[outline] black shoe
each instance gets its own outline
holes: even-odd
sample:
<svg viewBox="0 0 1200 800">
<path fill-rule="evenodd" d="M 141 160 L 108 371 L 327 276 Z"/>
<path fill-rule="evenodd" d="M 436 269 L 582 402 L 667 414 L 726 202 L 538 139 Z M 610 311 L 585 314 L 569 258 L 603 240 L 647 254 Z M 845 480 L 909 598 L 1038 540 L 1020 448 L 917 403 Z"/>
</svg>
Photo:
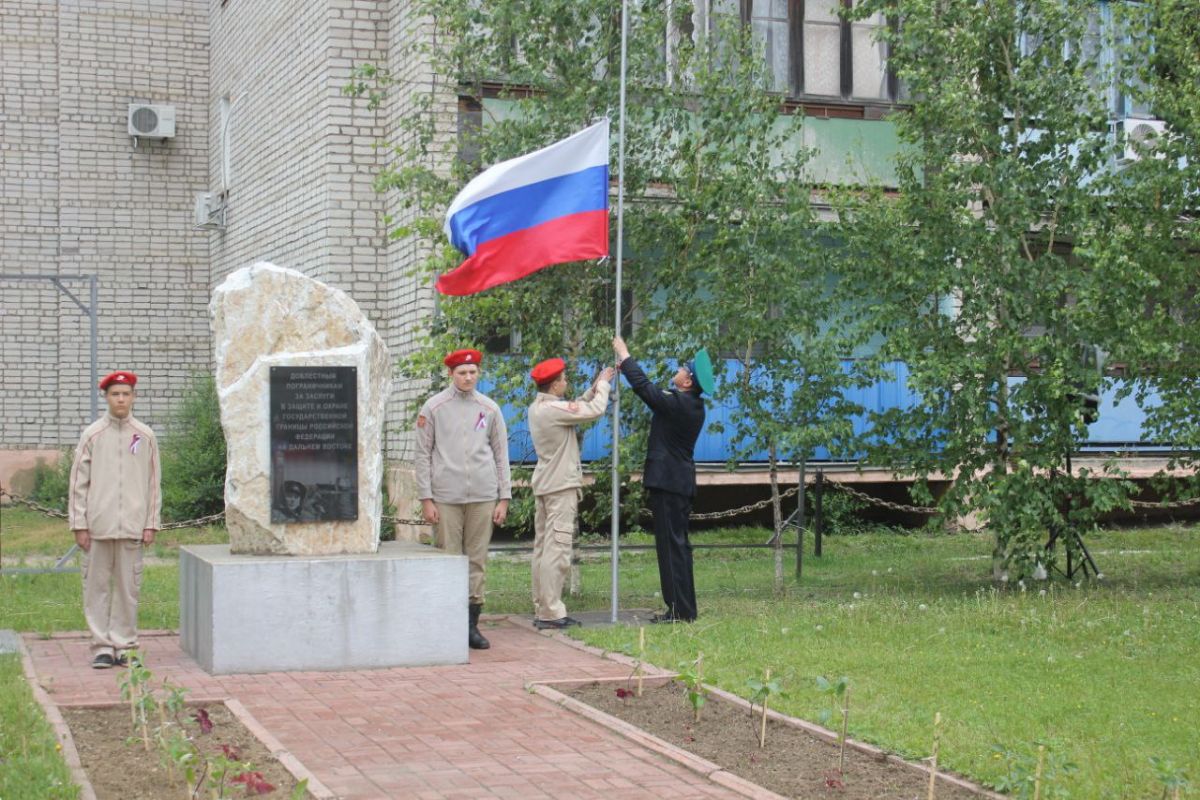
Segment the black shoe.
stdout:
<svg viewBox="0 0 1200 800">
<path fill-rule="evenodd" d="M 485 650 L 490 648 L 490 642 L 481 634 L 476 626 L 471 626 L 469 632 L 468 643 L 470 649 L 476 649 Z"/>
<path fill-rule="evenodd" d="M 696 618 L 685 618 L 677 616 L 671 611 L 666 613 L 656 614 L 650 618 L 651 624 L 663 624 L 686 623 L 694 622 Z"/>
<path fill-rule="evenodd" d="M 470 649 L 490 649 L 490 642 L 478 631 L 478 622 L 482 607 L 482 604 L 469 604 L 469 622 L 468 643 Z"/>
<path fill-rule="evenodd" d="M 539 630 L 556 629 L 562 629 L 574 626 L 582 626 L 581 622 L 566 615 L 565 617 L 554 620 L 545 620 L 535 619 L 533 623 L 535 628 Z"/>
<path fill-rule="evenodd" d="M 108 669 L 113 667 L 115 663 L 114 657 L 108 653 L 98 653 L 93 659 L 91 665 L 94 669 Z"/>
</svg>

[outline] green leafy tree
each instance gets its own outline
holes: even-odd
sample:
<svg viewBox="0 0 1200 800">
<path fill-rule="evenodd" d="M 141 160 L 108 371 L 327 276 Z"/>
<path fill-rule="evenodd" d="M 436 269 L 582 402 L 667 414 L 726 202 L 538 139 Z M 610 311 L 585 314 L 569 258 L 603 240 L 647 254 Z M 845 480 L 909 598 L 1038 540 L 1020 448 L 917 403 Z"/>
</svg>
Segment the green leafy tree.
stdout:
<svg viewBox="0 0 1200 800">
<path fill-rule="evenodd" d="M 1200 285 L 1200 232 L 1195 222 L 1200 203 L 1200 60 L 1200 16 L 1195 3 L 1184 0 L 1159 0 L 1118 6 L 1119 18 L 1131 44 L 1118 81 L 1133 103 L 1167 124 L 1164 135 L 1126 142 L 1138 155 L 1106 178 L 1101 190 L 1119 200 L 1128 219 L 1113 233 L 1122 245 L 1097 254 L 1096 265 L 1128 299 L 1115 305 L 1109 323 L 1123 334 L 1113 344 L 1113 358 L 1126 365 L 1130 392 L 1142 403 L 1147 415 L 1143 430 L 1145 439 L 1173 445 L 1172 466 L 1193 469 L 1190 480 L 1163 479 L 1159 487 L 1168 495 L 1196 496 L 1200 488 L 1193 474 L 1200 441 L 1200 314 L 1196 292 Z"/>
<path fill-rule="evenodd" d="M 994 573 L 1029 575 L 1043 557 L 1047 532 L 1070 525 L 1085 532 L 1099 514 L 1125 503 L 1127 483 L 1092 480 L 1099 474 L 1119 478 L 1116 464 L 1064 474 L 1064 457 L 1086 433 L 1081 397 L 1112 381 L 1080 356 L 1092 346 L 1119 353 L 1126 332 L 1113 321 L 1137 318 L 1145 301 L 1143 276 L 1116 267 L 1128 256 L 1131 214 L 1101 187 L 1117 167 L 1120 144 L 1110 134 L 1108 89 L 1117 74 L 1101 43 L 1123 63 L 1129 46 L 1119 30 L 1100 26 L 1099 4 L 1078 0 L 1001 0 L 982 4 L 942 0 L 866 0 L 853 14 L 883 13 L 899 23 L 886 31 L 891 63 L 911 97 L 911 109 L 895 116 L 904 148 L 898 160 L 899 193 L 877 191 L 843 198 L 843 273 L 875 296 L 864 298 L 884 343 L 878 358 L 906 362 L 912 404 L 875 415 L 872 459 L 921 479 L 953 475 L 954 483 L 940 505 L 949 517 L 980 513 L 995 534 Z M 933 499 L 922 482 L 915 493 L 927 502 Z"/>
<path fill-rule="evenodd" d="M 672 287 L 664 299 L 664 310 L 673 324 L 665 330 L 705 344 L 731 360 L 714 400 L 736 407 L 727 424 L 731 466 L 763 451 L 767 453 L 774 513 L 776 589 L 783 586 L 782 515 L 778 477 L 780 461 L 806 462 L 818 447 L 852 439 L 851 415 L 861 410 L 846 401 L 844 392 L 862 379 L 843 367 L 843 358 L 853 350 L 856 327 L 844 312 L 855 306 L 845 302 L 810 200 L 811 191 L 805 170 L 812 153 L 801 146 L 803 115 L 779 115 L 778 98 L 767 91 L 766 63 L 750 30 L 732 19 L 717 27 L 718 45 L 681 48 L 680 59 L 691 79 L 688 123 L 665 148 L 664 178 L 672 189 L 672 203 L 660 208 L 659 245 L 674 255 L 659 265 L 660 284 Z"/>
<path fill-rule="evenodd" d="M 772 463 L 802 457 L 850 428 L 836 408 L 846 379 L 842 365 L 843 343 L 829 335 L 831 282 L 802 173 L 808 153 L 799 146 L 801 116 L 780 116 L 777 97 L 767 92 L 761 51 L 755 39 L 733 19 L 721 21 L 713 31 L 697 31 L 688 6 L 652 0 L 629 4 L 625 238 L 623 329 L 638 323 L 628 339 L 654 379 L 666 380 L 672 361 L 689 357 L 700 346 L 734 357 L 734 369 L 721 384 L 716 400 L 736 399 L 740 409 L 729 432 L 742 455 L 767 449 Z M 428 243 L 431 255 L 417 270 L 425 279 L 455 266 L 459 257 L 441 239 L 441 214 L 452 196 L 478 168 L 560 139 L 619 107 L 620 6 L 606 0 L 549 0 L 466 4 L 452 0 L 422 0 L 420 10 L 436 22 L 438 36 L 416 47 L 438 75 L 452 76 L 461 97 L 484 108 L 480 129 L 459 131 L 460 159 L 438 162 L 434 105 L 409 118 L 410 129 L 377 186 L 396 193 L 407 221 L 393 233 Z M 615 288 L 613 264 L 603 261 L 559 266 L 472 297 L 443 299 L 424 346 L 403 364 L 406 374 L 438 380 L 440 353 L 451 347 L 520 334 L 514 357 L 492 359 L 486 367 L 493 397 L 523 406 L 533 395 L 525 373 L 531 361 L 557 354 L 571 362 L 579 389 L 610 356 Z M 640 403 L 624 403 L 621 463 L 626 469 L 640 467 L 648 415 Z M 348 91 L 378 103 L 390 80 L 374 66 L 363 66 Z M 590 522 L 607 514 L 608 471 L 599 463 Z M 625 519 L 636 518 L 642 502 L 632 486 L 622 503 Z M 781 515 L 776 484 L 776 528 Z"/>
<path fill-rule="evenodd" d="M 162 470 L 163 516 L 169 520 L 193 519 L 221 512 L 224 507 L 224 484 L 227 458 L 225 440 L 219 417 L 219 404 L 213 377 L 208 374 L 194 377 L 189 389 L 173 412 L 171 424 L 161 446 L 163 463 Z"/>
</svg>

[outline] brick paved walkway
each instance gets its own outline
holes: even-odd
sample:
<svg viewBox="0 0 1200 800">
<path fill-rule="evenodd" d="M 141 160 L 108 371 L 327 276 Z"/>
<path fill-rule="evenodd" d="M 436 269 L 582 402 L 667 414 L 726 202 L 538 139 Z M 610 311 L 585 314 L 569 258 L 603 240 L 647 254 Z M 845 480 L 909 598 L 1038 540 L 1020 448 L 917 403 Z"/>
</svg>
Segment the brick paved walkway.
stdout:
<svg viewBox="0 0 1200 800">
<path fill-rule="evenodd" d="M 466 798 L 733 798 L 739 795 L 523 689 L 527 680 L 559 679 L 627 675 L 628 668 L 565 644 L 505 619 L 485 629 L 493 648 L 472 652 L 470 665 L 341 672 L 275 673 L 211 677 L 180 649 L 178 637 L 172 634 L 142 635 L 146 663 L 156 676 L 186 686 L 191 700 L 236 699 L 338 798 Z M 24 640 L 40 682 L 58 706 L 119 700 L 115 671 L 90 670 L 87 640 L 81 634 L 42 639 L 27 635 Z"/>
</svg>

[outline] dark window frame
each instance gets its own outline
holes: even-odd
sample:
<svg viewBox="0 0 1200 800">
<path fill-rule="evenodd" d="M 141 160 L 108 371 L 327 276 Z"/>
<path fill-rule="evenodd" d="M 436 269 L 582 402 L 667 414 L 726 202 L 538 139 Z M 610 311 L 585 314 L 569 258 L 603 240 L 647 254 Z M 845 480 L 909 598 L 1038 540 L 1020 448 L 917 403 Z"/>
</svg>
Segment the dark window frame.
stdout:
<svg viewBox="0 0 1200 800">
<path fill-rule="evenodd" d="M 854 67 L 853 29 L 850 19 L 839 18 L 839 96 L 809 94 L 804 91 L 806 79 L 804 63 L 804 31 L 806 0 L 787 0 L 788 33 L 788 88 L 786 94 L 787 106 L 795 108 L 815 107 L 819 115 L 878 118 L 886 110 L 901 105 L 899 79 L 889 65 L 885 70 L 886 98 L 855 98 L 853 85 Z M 742 25 L 750 25 L 753 19 L 754 0 L 739 0 L 739 17 Z M 831 106 L 861 107 L 864 114 L 828 113 Z M 898 21 L 890 16 L 884 24 L 894 32 L 898 26 Z M 841 6 L 848 10 L 853 7 L 854 0 L 839 0 Z M 865 113 L 868 106 L 879 110 L 874 113 Z M 891 55 L 889 46 L 885 59 Z"/>
</svg>

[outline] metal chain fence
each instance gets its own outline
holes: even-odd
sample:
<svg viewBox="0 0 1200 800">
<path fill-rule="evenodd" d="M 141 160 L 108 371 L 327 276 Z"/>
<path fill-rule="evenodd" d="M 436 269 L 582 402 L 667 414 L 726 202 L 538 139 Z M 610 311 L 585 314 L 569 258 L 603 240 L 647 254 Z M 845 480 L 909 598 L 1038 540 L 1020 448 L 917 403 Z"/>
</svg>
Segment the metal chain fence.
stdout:
<svg viewBox="0 0 1200 800">
<path fill-rule="evenodd" d="M 933 515 L 940 511 L 935 507 L 915 506 L 889 501 L 870 495 L 841 482 L 827 480 L 824 485 L 845 493 L 869 505 L 897 512 Z M 707 521 L 731 518 L 761 510 L 771 505 L 772 498 L 766 499 L 724 511 L 690 514 L 689 519 L 695 521 Z M 40 504 L 28 498 L 0 488 L 0 497 L 7 497 L 13 502 L 53 518 L 67 519 L 68 515 L 63 511 Z M 1134 508 L 1165 510 L 1183 508 L 1200 504 L 1200 497 L 1181 500 L 1167 501 L 1151 501 L 1129 500 Z M 168 523 L 163 525 L 160 530 L 174 530 L 203 527 L 224 520 L 224 511 L 189 520 Z M 430 526 L 423 518 L 408 518 L 384 515 L 381 520 L 397 525 Z M 796 495 L 800 489 L 797 485 L 779 494 L 781 501 Z M 639 511 L 641 516 L 650 516 L 652 512 L 644 508 Z"/>
<path fill-rule="evenodd" d="M 901 504 L 877 498 L 855 489 L 846 484 L 827 480 L 825 484 L 856 498 L 870 505 L 904 513 L 929 514 L 935 514 L 940 511 L 935 507 L 926 507 Z M 1145 501 L 1130 499 L 1130 504 L 1135 508 L 1165 510 L 1183 508 L 1200 504 L 1200 497 L 1181 500 L 1167 501 Z"/>
<path fill-rule="evenodd" d="M 870 505 L 904 513 L 927 514 L 936 514 L 940 511 L 935 507 L 912 506 L 880 499 L 855 489 L 844 483 L 826 480 L 823 485 L 832 487 Z"/>
</svg>

